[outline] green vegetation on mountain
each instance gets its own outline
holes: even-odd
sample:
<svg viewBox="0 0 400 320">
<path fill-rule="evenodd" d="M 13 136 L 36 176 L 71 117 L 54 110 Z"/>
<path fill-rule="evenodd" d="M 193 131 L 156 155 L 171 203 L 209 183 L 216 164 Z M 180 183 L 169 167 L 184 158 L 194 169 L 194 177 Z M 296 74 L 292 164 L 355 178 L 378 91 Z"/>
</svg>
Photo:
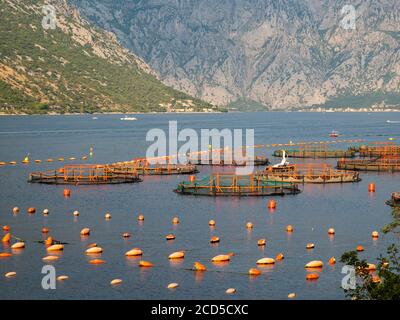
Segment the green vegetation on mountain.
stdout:
<svg viewBox="0 0 400 320">
<path fill-rule="evenodd" d="M 213 107 L 209 104 L 166 86 L 159 81 L 147 64 L 120 45 L 113 34 L 92 26 L 63 0 L 50 2 L 56 9 L 57 24 L 55 29 L 45 30 L 42 26 L 44 1 L 14 0 L 5 0 L 0 2 L 0 113 L 24 113 L 28 114 L 45 113 L 141 112 L 186 111 L 202 111 Z"/>
</svg>

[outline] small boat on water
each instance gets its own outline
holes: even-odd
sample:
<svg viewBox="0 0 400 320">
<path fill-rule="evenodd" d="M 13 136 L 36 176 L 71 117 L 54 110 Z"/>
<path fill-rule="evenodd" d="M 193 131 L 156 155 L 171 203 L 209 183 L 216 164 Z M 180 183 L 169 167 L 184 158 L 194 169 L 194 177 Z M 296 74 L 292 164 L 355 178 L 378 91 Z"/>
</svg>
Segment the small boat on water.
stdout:
<svg viewBox="0 0 400 320">
<path fill-rule="evenodd" d="M 92 117 L 92 120 L 97 120 L 99 118 L 95 117 Z"/>
<path fill-rule="evenodd" d="M 400 123 L 400 121 L 390 120 L 385 121 L 388 123 Z"/>
<path fill-rule="evenodd" d="M 121 118 L 120 119 L 120 120 L 125 121 L 134 121 L 138 119 L 134 117 L 130 117 L 126 116 Z"/>
<path fill-rule="evenodd" d="M 390 200 L 386 201 L 386 204 L 393 207 L 400 207 L 400 192 L 393 192 Z"/>
<path fill-rule="evenodd" d="M 338 132 L 334 130 L 330 133 L 330 137 L 338 137 L 339 136 L 339 132 Z"/>
</svg>

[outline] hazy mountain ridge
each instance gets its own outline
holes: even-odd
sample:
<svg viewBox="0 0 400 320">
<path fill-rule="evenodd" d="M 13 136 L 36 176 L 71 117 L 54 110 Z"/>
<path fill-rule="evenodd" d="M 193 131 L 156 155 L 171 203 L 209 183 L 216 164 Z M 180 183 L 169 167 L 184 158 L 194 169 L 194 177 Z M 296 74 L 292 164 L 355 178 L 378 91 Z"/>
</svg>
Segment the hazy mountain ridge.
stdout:
<svg viewBox="0 0 400 320">
<path fill-rule="evenodd" d="M 64 0 L 45 1 L 23 0 L 3 0 L 0 5 L 0 113 L 55 113 L 100 112 L 171 111 L 187 109 L 196 111 L 211 107 L 210 105 L 183 93 L 167 87 L 158 80 L 154 71 L 140 58 L 121 46 L 114 34 L 100 29 L 82 18 L 77 10 Z M 55 6 L 57 21 L 56 28 L 47 30 L 42 27 L 43 14 L 42 8 L 45 3 Z"/>
<path fill-rule="evenodd" d="M 345 30 L 339 25 L 342 19 L 341 8 L 349 3 L 343 0 L 283 0 L 275 1 L 253 0 L 228 0 L 222 1 L 200 0 L 73 0 L 87 18 L 114 32 L 125 45 L 142 58 L 157 72 L 164 83 L 217 104 L 226 104 L 239 98 L 257 101 L 275 109 L 324 104 L 339 97 L 390 93 L 395 94 L 400 104 L 400 10 L 398 0 L 359 0 L 350 2 L 356 9 L 356 30 Z"/>
</svg>

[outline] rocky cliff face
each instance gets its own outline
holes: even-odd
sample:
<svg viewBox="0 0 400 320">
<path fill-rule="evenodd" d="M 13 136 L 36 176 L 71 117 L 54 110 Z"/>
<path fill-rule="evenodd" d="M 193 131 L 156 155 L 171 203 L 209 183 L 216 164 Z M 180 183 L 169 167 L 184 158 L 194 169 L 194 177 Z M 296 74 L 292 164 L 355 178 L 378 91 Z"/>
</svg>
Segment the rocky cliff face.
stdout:
<svg viewBox="0 0 400 320">
<path fill-rule="evenodd" d="M 183 110 L 200 111 L 211 106 L 201 101 L 166 86 L 157 79 L 156 74 L 143 60 L 122 46 L 113 33 L 101 29 L 82 18 L 78 10 L 65 0 L 40 1 L 42 0 L 1 0 L 0 8 L 0 113 L 50 113 L 83 112 L 122 112 L 145 111 L 174 111 Z M 53 5 L 55 19 L 54 28 L 44 28 L 42 23 L 47 11 L 43 12 L 44 5 Z"/>
<path fill-rule="evenodd" d="M 396 98 L 400 97 L 400 8 L 398 0 L 355 0 L 350 3 L 355 7 L 356 21 L 355 29 L 344 29 L 340 24 L 347 14 L 340 11 L 349 2 L 342 0 L 279 0 L 275 1 L 251 0 L 73 0 L 75 4 L 86 17 L 114 33 L 125 45 L 142 58 L 155 70 L 164 83 L 217 104 L 226 104 L 239 98 L 254 100 L 276 109 L 322 104 L 340 97 L 362 96 L 378 94 L 383 97 L 390 92 Z"/>
</svg>

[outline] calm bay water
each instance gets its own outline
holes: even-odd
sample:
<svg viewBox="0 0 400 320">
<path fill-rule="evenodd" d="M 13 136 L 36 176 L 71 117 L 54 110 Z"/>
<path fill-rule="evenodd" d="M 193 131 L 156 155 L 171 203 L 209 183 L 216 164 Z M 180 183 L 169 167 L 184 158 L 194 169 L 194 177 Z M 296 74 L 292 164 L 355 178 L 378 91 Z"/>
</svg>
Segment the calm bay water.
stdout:
<svg viewBox="0 0 400 320">
<path fill-rule="evenodd" d="M 383 203 L 393 191 L 399 190 L 399 174 L 361 173 L 361 183 L 336 185 L 304 185 L 299 195 L 277 198 L 277 209 L 271 213 L 267 208 L 268 197 L 256 198 L 217 198 L 181 196 L 172 192 L 179 181 L 187 180 L 187 176 L 145 177 L 142 183 L 121 185 L 68 187 L 73 191 L 70 198 L 63 198 L 63 186 L 27 184 L 28 172 L 59 167 L 61 162 L 0 167 L 0 225 L 10 225 L 12 234 L 27 241 L 26 249 L 6 259 L 0 258 L 0 299 L 268 299 L 286 299 L 288 293 L 295 292 L 299 299 L 343 299 L 341 263 L 331 266 L 326 263 L 332 255 L 338 259 L 344 251 L 353 250 L 359 243 L 367 249 L 360 255 L 371 262 L 395 240 L 390 236 L 382 236 L 376 241 L 371 240 L 371 231 L 379 229 L 391 220 L 391 209 Z M 96 121 L 90 116 L 25 116 L 0 118 L 0 161 L 20 161 L 29 152 L 31 160 L 74 156 L 78 158 L 88 154 L 90 145 L 94 147 L 94 157 L 84 163 L 104 163 L 127 160 L 144 156 L 149 143 L 145 141 L 146 132 L 152 128 L 168 129 L 168 120 L 178 120 L 178 128 L 219 128 L 255 128 L 255 144 L 329 140 L 329 132 L 334 129 L 339 131 L 344 139 L 365 139 L 369 141 L 383 141 L 390 137 L 400 139 L 400 124 L 386 123 L 387 119 L 400 121 L 400 113 L 233 113 L 227 114 L 137 115 L 138 121 L 120 121 L 120 115 L 99 115 Z M 56 290 L 43 290 L 41 286 L 43 258 L 47 254 L 44 246 L 35 242 L 42 239 L 41 228 L 47 226 L 52 237 L 69 243 L 58 261 L 53 263 L 58 275 L 69 275 L 69 279 L 62 283 L 58 282 Z M 247 271 L 260 257 L 273 257 L 282 251 L 286 258 L 272 267 L 262 268 L 263 274 L 256 278 L 248 277 Z M 306 282 L 304 265 L 311 260 L 323 260 L 326 264 L 318 281 L 310 283 Z M 104 249 L 102 257 L 107 263 L 96 266 L 88 264 L 89 258 L 84 253 L 87 243 L 96 242 Z M 124 253 L 135 246 L 144 249 L 143 259 L 154 262 L 155 267 L 143 270 L 137 266 L 139 259 L 126 259 Z M 233 251 L 235 255 L 227 266 L 214 266 L 209 260 L 215 255 Z M 171 252 L 186 249 L 186 258 L 179 262 L 171 262 L 167 258 Z M 189 270 L 196 260 L 206 265 L 209 271 L 199 275 Z M 91 227 L 92 233 L 89 238 L 82 240 L 78 234 L 83 227 Z M 278 163 L 272 156 L 273 148 L 256 151 Z M 110 287 L 109 282 L 115 278 L 121 278 L 124 282 L 119 287 Z M 218 245 L 209 245 L 211 235 L 218 235 L 222 239 Z M 367 185 L 374 181 L 378 190 L 373 194 L 368 194 Z M 181 286 L 172 291 L 165 288 L 169 282 L 178 282 Z M 228 297 L 224 291 L 231 286 L 237 289 L 237 294 Z M 7 280 L 3 275 L 9 271 L 17 271 L 17 277 Z M 261 238 L 267 238 L 266 248 L 259 248 L 256 241 Z M 207 175 L 212 169 L 200 166 L 199 177 Z M 171 242 L 164 241 L 167 233 L 176 233 L 176 239 Z M 290 236 L 284 231 L 287 224 L 293 225 L 295 230 Z M 332 239 L 327 236 L 328 227 L 335 227 L 336 233 Z M 28 207 L 37 207 L 37 213 L 30 216 L 25 212 Z M 139 212 L 145 215 L 145 222 L 139 225 L 136 219 Z M 244 227 L 247 221 L 253 221 L 254 229 L 250 232 Z M 317 244 L 314 250 L 306 250 L 305 246 L 309 241 Z M 180 225 L 173 226 L 170 219 L 179 215 Z M 132 232 L 132 237 L 126 240 L 121 237 L 122 232 Z M 14 206 L 20 206 L 21 212 L 14 216 L 11 211 Z M 207 225 L 210 219 L 216 220 L 216 226 L 213 230 Z M 49 217 L 44 217 L 41 213 L 44 208 L 50 209 Z M 105 222 L 104 213 L 111 212 L 112 219 Z M 75 219 L 72 215 L 75 209 L 82 214 Z M 11 250 L 0 244 L 0 252 Z M 348 148 L 347 144 L 339 144 L 335 148 Z"/>
</svg>

